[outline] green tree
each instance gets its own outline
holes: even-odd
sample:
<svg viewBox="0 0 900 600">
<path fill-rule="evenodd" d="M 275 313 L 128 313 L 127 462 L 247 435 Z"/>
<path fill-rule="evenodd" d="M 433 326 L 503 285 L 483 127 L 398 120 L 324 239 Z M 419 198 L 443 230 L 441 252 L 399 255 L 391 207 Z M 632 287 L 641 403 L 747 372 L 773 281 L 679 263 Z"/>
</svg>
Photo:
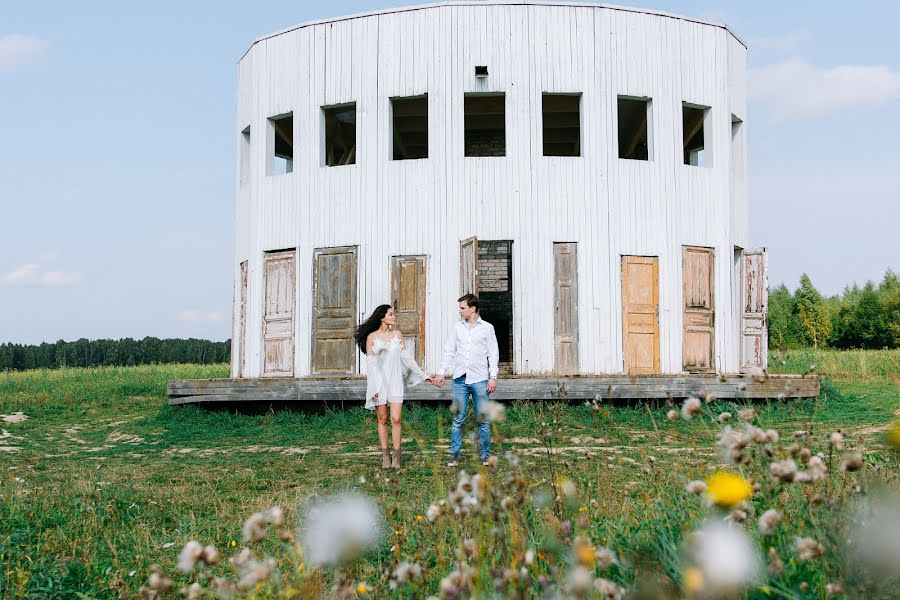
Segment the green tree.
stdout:
<svg viewBox="0 0 900 600">
<path fill-rule="evenodd" d="M 800 279 L 800 285 L 794 294 L 794 313 L 799 327 L 800 341 L 815 348 L 826 346 L 832 324 L 827 304 L 822 296 L 813 285 L 809 277 L 804 273 Z"/>
</svg>

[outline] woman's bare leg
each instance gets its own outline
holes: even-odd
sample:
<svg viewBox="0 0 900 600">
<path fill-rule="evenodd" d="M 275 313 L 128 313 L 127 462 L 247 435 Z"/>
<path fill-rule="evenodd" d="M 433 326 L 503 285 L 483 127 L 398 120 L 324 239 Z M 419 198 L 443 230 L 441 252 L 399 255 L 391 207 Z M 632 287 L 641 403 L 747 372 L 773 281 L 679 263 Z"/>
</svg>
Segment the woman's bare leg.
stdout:
<svg viewBox="0 0 900 600">
<path fill-rule="evenodd" d="M 402 403 L 393 403 L 388 406 L 390 406 L 390 414 L 393 448 L 393 455 L 392 468 L 400 468 L 400 452 L 402 436 L 401 423 Z"/>
<path fill-rule="evenodd" d="M 381 405 L 376 406 L 377 426 L 379 440 L 382 453 L 382 467 L 387 468 L 390 464 L 390 452 L 388 444 L 388 429 L 389 412 L 388 405 Z"/>
</svg>

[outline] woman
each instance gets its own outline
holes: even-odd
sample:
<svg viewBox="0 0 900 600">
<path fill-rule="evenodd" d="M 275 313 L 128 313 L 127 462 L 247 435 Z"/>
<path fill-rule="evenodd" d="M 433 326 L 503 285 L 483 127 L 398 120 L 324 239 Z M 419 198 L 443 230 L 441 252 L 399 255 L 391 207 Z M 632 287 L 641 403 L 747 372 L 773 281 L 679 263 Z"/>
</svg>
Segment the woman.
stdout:
<svg viewBox="0 0 900 600">
<path fill-rule="evenodd" d="M 377 307 L 366 321 L 357 328 L 355 335 L 356 343 L 366 356 L 367 389 L 365 407 L 376 411 L 378 426 L 378 434 L 382 452 L 382 468 L 400 469 L 401 437 L 401 412 L 404 395 L 404 378 L 407 385 L 413 386 L 423 381 L 434 384 L 433 379 L 424 372 L 407 352 L 401 331 L 396 330 L 396 317 L 393 307 L 385 304 Z M 390 417 L 393 446 L 393 459 L 389 451 L 387 430 L 388 415 Z"/>
</svg>

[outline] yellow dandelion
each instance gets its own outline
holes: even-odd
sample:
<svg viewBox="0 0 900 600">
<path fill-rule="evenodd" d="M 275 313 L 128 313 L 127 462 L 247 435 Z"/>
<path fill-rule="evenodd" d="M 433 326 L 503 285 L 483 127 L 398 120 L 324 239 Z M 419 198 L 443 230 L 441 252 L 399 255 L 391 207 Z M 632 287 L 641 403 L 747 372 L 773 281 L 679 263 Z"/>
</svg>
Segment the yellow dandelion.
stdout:
<svg viewBox="0 0 900 600">
<path fill-rule="evenodd" d="M 697 593 L 703 590 L 704 584 L 704 578 L 702 573 L 697 567 L 691 567 L 684 572 L 683 583 L 686 590 L 693 594 Z"/>
<path fill-rule="evenodd" d="M 896 420 L 893 425 L 887 432 L 887 443 L 891 446 L 896 450 L 900 451 L 900 420 Z"/>
<path fill-rule="evenodd" d="M 417 515 L 416 517 L 416 521 L 419 522 L 423 521 L 424 517 L 423 515 Z"/>
<path fill-rule="evenodd" d="M 231 540 L 230 545 L 233 549 L 234 546 L 235 548 L 237 544 L 236 540 Z"/>
<path fill-rule="evenodd" d="M 587 545 L 580 545 L 575 550 L 576 560 L 582 565 L 588 567 L 594 566 L 596 559 L 595 553 L 596 551 L 595 547 Z"/>
<path fill-rule="evenodd" d="M 403 535 L 404 533 L 403 531 L 398 529 L 398 530 L 395 531 L 395 535 L 398 536 L 398 537 Z"/>
<path fill-rule="evenodd" d="M 709 500 L 714 504 L 721 507 L 732 508 L 739 504 L 743 501 L 749 499 L 752 494 L 752 486 L 741 475 L 724 471 L 717 471 L 706 480 L 707 485 L 706 494 Z"/>
<path fill-rule="evenodd" d="M 368 593 L 369 591 L 367 584 L 361 582 L 357 585 L 356 590 L 358 594 L 363 595 Z"/>
</svg>

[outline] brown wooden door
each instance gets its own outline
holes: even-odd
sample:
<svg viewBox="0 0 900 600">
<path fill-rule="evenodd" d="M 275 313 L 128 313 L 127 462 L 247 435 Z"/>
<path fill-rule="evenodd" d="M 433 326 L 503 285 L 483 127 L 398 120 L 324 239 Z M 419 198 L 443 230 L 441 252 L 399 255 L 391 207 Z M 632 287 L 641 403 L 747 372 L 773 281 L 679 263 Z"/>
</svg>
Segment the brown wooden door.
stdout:
<svg viewBox="0 0 900 600">
<path fill-rule="evenodd" d="M 555 284 L 554 290 L 555 312 L 554 316 L 555 372 L 562 374 L 572 374 L 578 372 L 579 367 L 578 340 L 577 287 L 577 243 L 553 243 Z"/>
<path fill-rule="evenodd" d="M 742 258 L 742 292 L 741 301 L 742 305 L 741 326 L 741 372 L 747 372 L 757 369 L 767 369 L 767 313 L 768 295 L 767 272 L 767 256 L 765 248 L 744 251 Z"/>
<path fill-rule="evenodd" d="M 265 293 L 263 319 L 263 377 L 292 377 L 294 372 L 294 315 L 295 293 L 295 251 L 266 253 L 264 264 L 264 289 Z"/>
<path fill-rule="evenodd" d="M 396 314 L 398 326 L 403 333 L 407 349 L 410 351 L 420 365 L 424 364 L 425 354 L 425 325 L 426 273 L 425 256 L 394 256 L 391 262 L 391 302 Z"/>
<path fill-rule="evenodd" d="M 655 374 L 660 372 L 660 360 L 658 310 L 658 257 L 622 256 L 623 347 L 625 372 L 629 374 Z"/>
<path fill-rule="evenodd" d="M 312 374 L 317 375 L 341 375 L 352 374 L 355 369 L 355 356 L 353 334 L 356 326 L 357 260 L 355 247 L 315 249 L 314 259 L 312 350 Z"/>
<path fill-rule="evenodd" d="M 715 316 L 714 293 L 714 250 L 709 248 L 683 247 L 683 369 L 690 372 L 715 372 L 714 349 L 714 326 Z"/>
<path fill-rule="evenodd" d="M 247 318 L 248 261 L 243 261 L 240 265 L 240 294 L 239 317 L 238 329 L 239 341 L 237 348 L 238 355 L 236 360 L 238 367 L 237 376 L 240 378 L 246 376 L 246 358 Z"/>
<path fill-rule="evenodd" d="M 464 295 L 470 293 L 477 294 L 477 265 L 478 243 L 476 237 L 472 237 L 460 242 L 460 295 Z"/>
</svg>

